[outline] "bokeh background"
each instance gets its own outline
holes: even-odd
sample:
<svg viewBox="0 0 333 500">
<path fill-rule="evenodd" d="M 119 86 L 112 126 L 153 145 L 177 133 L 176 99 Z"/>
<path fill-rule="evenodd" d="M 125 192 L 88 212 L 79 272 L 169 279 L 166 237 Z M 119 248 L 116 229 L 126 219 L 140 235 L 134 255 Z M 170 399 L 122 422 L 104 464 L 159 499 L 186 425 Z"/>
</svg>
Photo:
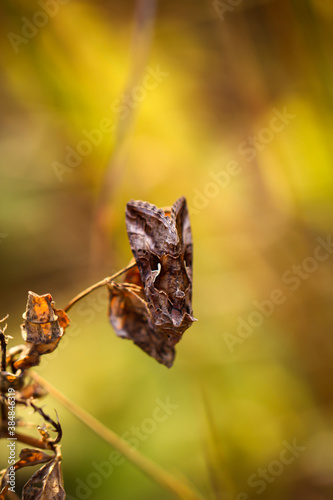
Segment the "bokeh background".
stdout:
<svg viewBox="0 0 333 500">
<path fill-rule="evenodd" d="M 159 399 L 179 406 L 140 441 L 139 449 L 157 463 L 192 482 L 205 499 L 325 500 L 333 498 L 333 454 L 332 399 L 333 393 L 332 286 L 333 258 L 330 240 L 333 230 L 333 139 L 332 3 L 322 0 L 160 1 L 154 13 L 154 3 L 108 0 L 55 2 L 2 0 L 0 10 L 1 38 L 0 195 L 1 317 L 9 312 L 8 333 L 14 337 L 11 346 L 21 342 L 20 329 L 28 291 L 51 294 L 60 308 L 82 289 L 125 266 L 131 257 L 125 229 L 124 208 L 129 199 L 140 199 L 166 207 L 183 194 L 188 198 L 194 239 L 194 315 L 199 321 L 187 331 L 178 347 L 174 367 L 169 371 L 129 342 L 117 338 L 107 320 L 107 293 L 101 290 L 71 311 L 72 326 L 57 351 L 45 359 L 37 371 L 70 398 L 121 435 L 151 417 Z M 56 408 L 65 433 L 62 446 L 64 479 L 68 498 L 108 500 L 172 499 L 170 495 L 128 463 L 116 467 L 109 477 L 93 483 L 94 463 L 107 462 L 111 449 L 51 397 L 44 401 L 50 413 Z M 287 465 L 280 461 L 287 443 L 302 447 Z M 108 119 L 108 130 L 91 136 L 87 147 L 81 142 Z M 29 473 L 22 472 L 17 486 L 21 488 Z M 7 451 L 1 448 L 1 468 Z M 266 315 L 257 313 L 264 303 Z M 85 483 L 85 493 L 76 487 Z M 82 154 L 74 159 L 73 150 Z"/>
</svg>

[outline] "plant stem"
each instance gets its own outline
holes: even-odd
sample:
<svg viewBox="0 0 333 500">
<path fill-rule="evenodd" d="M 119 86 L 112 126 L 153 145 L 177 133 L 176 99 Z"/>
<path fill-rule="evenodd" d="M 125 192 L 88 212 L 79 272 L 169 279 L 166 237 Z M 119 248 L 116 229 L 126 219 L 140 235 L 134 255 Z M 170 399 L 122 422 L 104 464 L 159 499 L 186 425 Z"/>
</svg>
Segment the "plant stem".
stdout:
<svg viewBox="0 0 333 500">
<path fill-rule="evenodd" d="M 76 303 L 84 297 L 93 291 L 105 285 L 109 282 L 115 279 L 119 276 L 137 265 L 135 261 L 134 263 L 130 264 L 110 277 L 107 277 L 91 286 L 81 292 L 68 303 L 63 310 L 66 312 Z"/>
<path fill-rule="evenodd" d="M 42 449 L 48 450 L 52 450 L 52 446 L 39 439 L 23 434 L 15 432 L 15 437 L 17 441 L 32 447 Z M 10 440 L 11 436 L 7 433 L 9 432 L 1 432 L 0 435 L 1 438 L 9 438 Z"/>
<path fill-rule="evenodd" d="M 0 335 L 1 353 L 1 371 L 6 371 L 6 341 L 5 336 L 0 328 Z"/>
<path fill-rule="evenodd" d="M 2 354 L 1 359 L 1 371 L 6 371 L 6 344 L 7 344 L 6 340 L 5 333 L 7 326 L 6 324 L 3 329 L 0 329 L 0 341 Z M 1 323 L 6 320 L 9 316 L 8 313 L 5 317 L 0 320 L 0 324 Z"/>
<path fill-rule="evenodd" d="M 170 491 L 177 498 L 183 500 L 203 500 L 201 496 L 193 490 L 190 486 L 176 478 L 149 459 L 143 455 L 136 449 L 132 447 L 124 440 L 111 430 L 102 424 L 91 415 L 74 403 L 35 372 L 30 372 L 30 376 L 39 384 L 43 386 L 48 392 L 60 402 L 75 416 L 94 432 L 116 449 L 126 458 L 136 466 L 149 477 L 165 489 Z"/>
</svg>

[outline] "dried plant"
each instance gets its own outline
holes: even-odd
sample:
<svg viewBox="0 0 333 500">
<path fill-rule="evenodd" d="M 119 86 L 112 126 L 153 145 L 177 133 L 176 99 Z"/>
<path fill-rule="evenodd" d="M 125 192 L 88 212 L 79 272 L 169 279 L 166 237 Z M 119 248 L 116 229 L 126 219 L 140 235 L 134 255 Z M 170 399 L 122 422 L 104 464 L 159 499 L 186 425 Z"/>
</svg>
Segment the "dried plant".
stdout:
<svg viewBox="0 0 333 500">
<path fill-rule="evenodd" d="M 69 302 L 65 308 L 57 310 L 51 294 L 39 295 L 33 292 L 29 292 L 21 330 L 25 343 L 7 350 L 7 344 L 10 337 L 5 335 L 7 325 L 0 329 L 1 359 L 0 392 L 1 416 L 0 437 L 8 440 L 14 448 L 17 441 L 26 444 L 30 448 L 23 448 L 17 461 L 10 455 L 7 469 L 0 472 L 0 500 L 14 497 L 15 472 L 24 467 L 42 464 L 41 468 L 33 474 L 22 490 L 23 500 L 40 499 L 65 499 L 61 467 L 61 456 L 59 444 L 62 436 L 62 429 L 58 420 L 53 420 L 35 401 L 51 392 L 75 414 L 96 432 L 118 449 L 129 459 L 160 484 L 171 491 L 179 498 L 194 500 L 200 498 L 191 488 L 179 481 L 140 454 L 120 438 L 66 399 L 30 369 L 39 364 L 41 356 L 51 353 L 56 349 L 70 324 L 67 311 L 83 297 L 101 286 L 107 286 L 109 293 L 109 319 L 117 335 L 131 340 L 149 355 L 167 367 L 171 367 L 175 356 L 175 347 L 184 332 L 193 322 L 191 301 L 192 289 L 192 240 L 190 222 L 185 198 L 179 198 L 170 209 L 162 210 L 153 205 L 139 201 L 128 202 L 126 213 L 126 227 L 134 259 L 126 268 L 86 289 Z M 39 434 L 38 438 L 16 432 L 16 407 L 30 407 L 42 417 L 44 425 L 37 427 Z M 116 284 L 115 279 L 124 274 L 124 281 Z M 50 430 L 57 434 L 51 438 Z M 0 321 L 3 325 L 8 315 Z"/>
</svg>

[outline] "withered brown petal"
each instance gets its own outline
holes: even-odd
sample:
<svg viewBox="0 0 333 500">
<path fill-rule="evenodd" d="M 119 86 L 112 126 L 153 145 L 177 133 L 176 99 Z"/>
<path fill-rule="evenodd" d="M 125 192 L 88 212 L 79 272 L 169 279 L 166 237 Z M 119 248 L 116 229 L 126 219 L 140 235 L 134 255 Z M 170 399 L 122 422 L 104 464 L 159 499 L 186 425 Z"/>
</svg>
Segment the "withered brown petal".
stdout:
<svg viewBox="0 0 333 500">
<path fill-rule="evenodd" d="M 175 356 L 175 350 L 171 343 L 162 335 L 158 335 L 149 321 L 147 307 L 140 277 L 137 266 L 126 273 L 125 280 L 126 284 L 121 284 L 109 283 L 109 290 L 110 297 L 109 306 L 109 319 L 116 332 L 119 337 L 132 340 L 135 344 L 148 354 L 167 367 L 171 367 Z M 130 287 L 135 284 L 135 288 Z"/>
<path fill-rule="evenodd" d="M 42 386 L 36 382 L 34 382 L 25 386 L 20 390 L 19 394 L 20 398 L 27 399 L 33 398 L 34 399 L 43 397 L 47 394 L 47 390 Z"/>
<path fill-rule="evenodd" d="M 23 467 L 35 465 L 44 463 L 49 461 L 53 459 L 53 455 L 50 455 L 38 449 L 33 449 L 25 448 L 21 450 L 19 457 L 21 458 L 15 463 L 15 469 L 17 470 Z"/>
<path fill-rule="evenodd" d="M 57 309 L 52 306 L 53 309 L 55 313 L 58 317 L 58 322 L 61 328 L 66 329 L 68 325 L 69 327 L 70 321 L 70 320 L 66 312 L 61 309 Z"/>
<path fill-rule="evenodd" d="M 40 356 L 34 344 L 26 344 L 23 350 L 22 350 L 20 358 L 16 361 L 15 360 L 14 365 L 15 369 L 20 369 L 24 370 L 30 368 L 39 364 Z"/>
<path fill-rule="evenodd" d="M 36 449 L 31 449 L 25 448 L 20 451 L 19 460 L 15 462 L 14 467 L 15 471 L 23 468 L 28 466 L 32 466 L 48 462 L 53 459 L 53 456 L 46 453 L 40 450 Z M 0 479 L 1 483 L 0 490 L 0 500 L 2 494 L 4 499 L 9 486 L 9 471 L 10 467 L 1 471 Z"/>
<path fill-rule="evenodd" d="M 35 473 L 25 485 L 22 492 L 22 500 L 61 500 L 65 499 L 66 495 L 63 485 L 60 457 L 54 457 L 50 462 L 45 465 Z"/>
</svg>

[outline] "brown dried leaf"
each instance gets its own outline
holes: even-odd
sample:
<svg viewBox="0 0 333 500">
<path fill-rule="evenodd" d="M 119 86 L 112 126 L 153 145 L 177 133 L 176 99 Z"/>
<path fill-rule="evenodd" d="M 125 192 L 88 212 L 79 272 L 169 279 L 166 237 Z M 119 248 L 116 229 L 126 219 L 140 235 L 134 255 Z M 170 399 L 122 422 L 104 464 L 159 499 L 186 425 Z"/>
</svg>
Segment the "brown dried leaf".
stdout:
<svg viewBox="0 0 333 500">
<path fill-rule="evenodd" d="M 26 345 L 22 351 L 20 358 L 16 361 L 15 360 L 14 365 L 15 369 L 20 369 L 24 370 L 33 367 L 31 366 L 35 366 L 39 365 L 40 355 L 33 344 L 26 344 Z"/>
<path fill-rule="evenodd" d="M 65 499 L 66 495 L 63 485 L 61 466 L 61 457 L 57 456 L 35 473 L 25 485 L 22 494 L 22 500 L 61 500 Z"/>
<path fill-rule="evenodd" d="M 31 466 L 39 464 L 45 463 L 53 459 L 53 456 L 46 453 L 38 449 L 33 449 L 25 448 L 20 451 L 20 459 L 16 462 L 15 467 L 16 470 L 20 469 L 27 466 Z"/>
<path fill-rule="evenodd" d="M 25 448 L 20 451 L 20 459 L 12 465 L 5 469 L 0 472 L 0 500 L 5 498 L 8 490 L 10 486 L 10 479 L 9 474 L 10 470 L 18 470 L 28 466 L 32 466 L 44 463 L 49 461 L 53 459 L 53 456 L 47 454 L 40 450 L 36 449 L 31 449 Z"/>
<path fill-rule="evenodd" d="M 40 398 L 46 395 L 47 393 L 46 389 L 42 386 L 36 382 L 27 385 L 21 389 L 19 393 L 19 397 L 23 399 L 27 399 L 34 398 L 32 399 Z"/>
<path fill-rule="evenodd" d="M 109 283 L 110 298 L 109 309 L 109 319 L 116 332 L 119 337 L 133 340 L 134 343 L 148 354 L 167 367 L 171 367 L 174 359 L 175 353 L 174 348 L 163 335 L 158 335 L 148 321 L 148 312 L 140 276 L 137 266 L 126 273 L 125 278 L 126 284 Z M 137 288 L 132 288 L 127 284 L 134 284 Z"/>
<path fill-rule="evenodd" d="M 66 312 L 61 309 L 57 309 L 52 306 L 55 313 L 58 317 L 58 322 L 61 328 L 62 328 L 65 330 L 70 323 L 70 320 Z"/>
</svg>

